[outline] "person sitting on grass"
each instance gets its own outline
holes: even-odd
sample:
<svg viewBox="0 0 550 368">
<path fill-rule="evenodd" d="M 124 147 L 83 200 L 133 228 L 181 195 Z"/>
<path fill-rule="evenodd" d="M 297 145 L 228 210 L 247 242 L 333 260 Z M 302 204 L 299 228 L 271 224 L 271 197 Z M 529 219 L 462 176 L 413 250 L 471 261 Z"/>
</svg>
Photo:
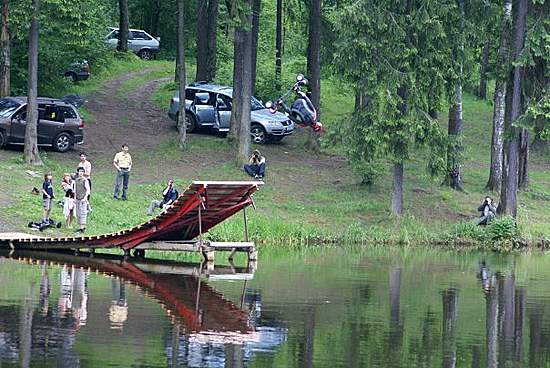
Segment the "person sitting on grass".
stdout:
<svg viewBox="0 0 550 368">
<path fill-rule="evenodd" d="M 152 200 L 148 208 L 147 215 L 149 216 L 153 214 L 153 212 L 157 207 L 162 209 L 166 206 L 171 205 L 178 197 L 178 191 L 174 188 L 173 183 L 173 179 L 169 180 L 166 188 L 162 191 L 163 199 L 161 200 Z"/>
<path fill-rule="evenodd" d="M 477 210 L 481 212 L 480 218 L 476 220 L 477 225 L 486 225 L 496 217 L 496 213 L 497 209 L 491 197 L 488 196 L 484 198 L 482 203 Z"/>
<path fill-rule="evenodd" d="M 244 165 L 244 169 L 247 174 L 257 179 L 263 179 L 265 172 L 265 165 L 266 161 L 265 157 L 261 156 L 260 150 L 254 150 L 253 154 L 248 163 L 250 164 Z"/>
<path fill-rule="evenodd" d="M 44 224 L 50 223 L 50 215 L 53 203 L 54 196 L 54 192 L 52 182 L 53 178 L 51 172 L 47 172 L 44 176 L 44 181 L 42 186 L 43 202 L 43 218 L 42 220 Z"/>
</svg>

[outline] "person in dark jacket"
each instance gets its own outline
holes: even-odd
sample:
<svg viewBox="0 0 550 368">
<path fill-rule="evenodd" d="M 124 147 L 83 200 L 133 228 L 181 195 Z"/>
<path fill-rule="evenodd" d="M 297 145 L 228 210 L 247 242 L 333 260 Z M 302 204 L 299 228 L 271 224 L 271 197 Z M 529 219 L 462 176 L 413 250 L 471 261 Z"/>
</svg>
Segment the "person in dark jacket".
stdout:
<svg viewBox="0 0 550 368">
<path fill-rule="evenodd" d="M 478 211 L 480 211 L 480 218 L 476 220 L 477 225 L 486 225 L 496 217 L 496 207 L 491 197 L 488 196 L 484 198 L 482 204 L 478 207 Z"/>
<path fill-rule="evenodd" d="M 168 206 L 172 204 L 178 197 L 178 191 L 174 188 L 173 184 L 173 180 L 169 180 L 166 188 L 162 191 L 163 199 L 161 200 L 155 200 L 151 201 L 150 206 L 149 204 L 147 215 L 149 216 L 153 214 L 153 211 L 157 208 L 162 208 L 163 210 L 164 206 Z"/>
<path fill-rule="evenodd" d="M 254 150 L 253 154 L 249 161 L 249 164 L 244 165 L 244 169 L 247 174 L 257 179 L 263 179 L 265 174 L 265 170 L 266 160 L 264 156 L 262 156 L 259 150 Z"/>
</svg>

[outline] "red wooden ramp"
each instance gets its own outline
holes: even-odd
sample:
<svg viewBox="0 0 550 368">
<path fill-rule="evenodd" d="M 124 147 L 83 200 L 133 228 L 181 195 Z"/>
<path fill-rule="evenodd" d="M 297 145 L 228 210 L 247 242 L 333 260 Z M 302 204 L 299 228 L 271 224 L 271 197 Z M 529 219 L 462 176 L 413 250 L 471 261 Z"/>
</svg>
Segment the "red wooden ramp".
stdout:
<svg viewBox="0 0 550 368">
<path fill-rule="evenodd" d="M 147 222 L 132 228 L 113 233 L 93 236 L 65 237 L 43 237 L 32 234 L 20 234 L 0 233 L 0 246 L 7 245 L 17 248 L 38 249 L 56 249 L 83 247 L 101 248 L 120 247 L 126 250 L 132 249 L 141 243 L 147 241 L 189 241 L 227 219 L 252 203 L 252 196 L 264 182 L 258 181 L 247 182 L 233 181 L 195 181 L 187 188 L 169 208 Z"/>
</svg>

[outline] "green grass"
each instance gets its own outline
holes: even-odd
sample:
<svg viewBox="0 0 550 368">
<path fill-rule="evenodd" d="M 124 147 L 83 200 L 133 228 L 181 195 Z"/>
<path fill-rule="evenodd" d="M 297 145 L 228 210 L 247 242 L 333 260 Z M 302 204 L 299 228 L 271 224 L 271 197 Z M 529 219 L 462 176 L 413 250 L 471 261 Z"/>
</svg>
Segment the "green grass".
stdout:
<svg viewBox="0 0 550 368">
<path fill-rule="evenodd" d="M 360 179 L 338 153 L 340 147 L 327 147 L 316 157 L 303 149 L 304 134 L 299 132 L 277 144 L 259 147 L 268 158 L 268 174 L 265 185 L 255 196 L 256 210 L 248 210 L 251 239 L 263 242 L 280 242 L 293 246 L 324 242 L 390 243 L 409 244 L 436 242 L 447 245 L 466 241 L 493 246 L 490 231 L 472 226 L 480 199 L 488 193 L 484 189 L 488 174 L 492 105 L 466 93 L 464 103 L 464 142 L 466 159 L 463 166 L 464 192 L 456 192 L 440 185 L 441 178 L 433 179 L 426 173 L 424 152 L 418 152 L 405 166 L 405 216 L 399 220 L 390 214 L 391 178 L 389 168 L 371 188 L 360 185 Z M 163 170 L 171 168 L 170 175 L 174 175 L 180 192 L 193 180 L 245 180 L 249 179 L 233 162 L 232 148 L 219 137 L 190 134 L 186 153 L 179 151 L 175 137 L 163 141 L 153 150 L 133 150 L 134 157 L 143 164 L 132 173 L 129 202 L 120 202 L 111 200 L 114 175 L 110 167 L 95 169 L 89 233 L 96 234 L 115 231 L 133 226 L 147 219 L 145 212 L 150 200 L 158 197 L 167 174 Z M 530 188 L 519 194 L 518 232 L 521 237 L 531 242 L 550 239 L 550 170 L 546 158 L 532 155 L 530 165 Z M 1 220 L 20 225 L 22 231 L 29 218 L 40 218 L 40 198 L 29 194 L 31 186 L 40 186 L 42 178 L 29 178 L 18 153 L 8 152 L 0 162 L 0 182 L 9 203 L 2 206 Z M 115 61 L 112 69 L 74 87 L 84 94 L 101 87 L 103 82 L 124 74 L 145 69 L 149 70 L 122 83 L 118 93 L 123 95 L 154 79 L 171 77 L 173 65 L 168 62 L 146 62 L 136 59 Z M 337 80 L 323 80 L 322 121 L 328 129 L 337 124 L 352 110 L 354 98 Z M 242 216 L 237 216 L 212 229 L 207 237 L 219 240 L 239 240 L 243 237 Z M 43 153 L 45 165 L 40 171 L 53 170 L 56 183 L 63 172 L 71 169 L 73 165 L 57 154 L 55 161 Z M 177 86 L 168 79 L 150 98 L 165 109 Z M 157 172 L 157 178 L 141 179 L 145 170 Z M 441 122 L 444 127 L 446 114 L 441 112 Z M 54 216 L 60 219 L 61 207 Z M 193 71 L 194 67 L 190 64 L 186 70 Z"/>
</svg>

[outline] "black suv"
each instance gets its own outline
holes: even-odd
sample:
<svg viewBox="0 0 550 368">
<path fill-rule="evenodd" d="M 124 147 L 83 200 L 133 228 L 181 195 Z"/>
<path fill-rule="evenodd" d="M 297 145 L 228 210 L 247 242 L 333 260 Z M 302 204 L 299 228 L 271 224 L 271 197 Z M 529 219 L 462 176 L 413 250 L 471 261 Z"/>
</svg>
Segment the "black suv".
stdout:
<svg viewBox="0 0 550 368">
<path fill-rule="evenodd" d="M 62 152 L 66 152 L 75 144 L 79 144 L 83 143 L 83 135 L 84 123 L 74 106 L 66 102 L 56 99 L 38 97 L 38 101 L 39 119 L 37 128 L 38 130 L 38 146 L 51 146 L 57 151 Z M 0 147 L 9 144 L 24 144 L 26 125 L 26 113 L 27 97 L 8 97 L 0 99 Z"/>
</svg>

